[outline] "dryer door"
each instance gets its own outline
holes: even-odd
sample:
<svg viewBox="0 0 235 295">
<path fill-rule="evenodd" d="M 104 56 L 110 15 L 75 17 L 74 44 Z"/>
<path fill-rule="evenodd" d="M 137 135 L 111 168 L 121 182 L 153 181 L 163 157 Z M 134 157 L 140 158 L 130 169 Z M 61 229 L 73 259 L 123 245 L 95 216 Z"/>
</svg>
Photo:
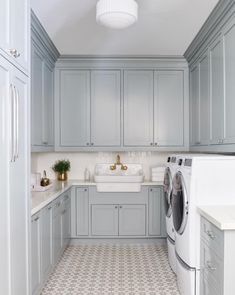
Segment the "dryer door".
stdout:
<svg viewBox="0 0 235 295">
<path fill-rule="evenodd" d="M 172 177 L 171 172 L 169 168 L 166 168 L 164 176 L 164 199 L 165 215 L 168 217 L 170 217 L 172 213 L 171 205 L 172 189 Z"/>
<path fill-rule="evenodd" d="M 181 172 L 177 172 L 174 177 L 173 182 L 173 188 L 172 203 L 171 201 L 172 207 L 173 221 L 174 227 L 177 233 L 182 234 L 183 234 L 185 228 L 187 223 L 188 211 L 188 201 L 185 184 L 183 176 Z"/>
</svg>

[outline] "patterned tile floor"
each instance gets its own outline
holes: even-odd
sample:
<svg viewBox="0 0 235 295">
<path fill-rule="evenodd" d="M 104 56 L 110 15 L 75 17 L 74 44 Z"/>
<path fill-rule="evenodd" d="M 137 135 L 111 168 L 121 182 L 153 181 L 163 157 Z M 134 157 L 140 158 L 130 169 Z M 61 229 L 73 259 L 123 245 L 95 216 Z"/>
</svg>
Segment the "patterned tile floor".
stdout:
<svg viewBox="0 0 235 295">
<path fill-rule="evenodd" d="M 167 250 L 165 246 L 144 244 L 128 245 L 123 245 L 102 244 L 98 245 L 69 246 L 62 257 L 48 281 L 42 292 L 42 295 L 112 295 L 179 295 L 176 283 L 176 278 L 170 268 L 167 258 Z"/>
</svg>

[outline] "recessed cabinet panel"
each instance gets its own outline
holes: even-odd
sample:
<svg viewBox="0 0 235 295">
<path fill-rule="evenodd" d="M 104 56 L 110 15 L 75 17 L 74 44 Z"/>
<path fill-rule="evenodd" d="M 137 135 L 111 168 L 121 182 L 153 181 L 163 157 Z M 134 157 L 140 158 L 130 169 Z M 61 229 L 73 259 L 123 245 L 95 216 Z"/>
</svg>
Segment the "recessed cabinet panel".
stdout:
<svg viewBox="0 0 235 295">
<path fill-rule="evenodd" d="M 43 107 L 42 103 L 43 91 L 43 69 L 44 65 L 43 61 L 43 57 L 37 49 L 32 45 L 32 61 L 31 68 L 32 73 L 31 86 L 31 127 L 32 125 L 31 132 L 31 139 L 32 145 L 39 146 L 43 145 L 42 144 L 42 140 L 43 134 L 42 135 L 43 117 Z"/>
<path fill-rule="evenodd" d="M 145 236 L 146 234 L 146 206 L 144 205 L 120 205 L 119 208 L 119 235 L 122 236 Z"/>
<path fill-rule="evenodd" d="M 210 49 L 211 70 L 211 113 L 212 117 L 211 119 L 212 129 L 211 140 L 213 144 L 221 144 L 224 136 L 224 77 L 223 48 L 223 44 L 221 39 L 217 39 Z"/>
<path fill-rule="evenodd" d="M 199 64 L 200 64 L 200 144 L 209 144 L 210 138 L 210 89 L 209 68 L 209 57 L 207 53 L 201 60 Z"/>
<path fill-rule="evenodd" d="M 92 205 L 91 208 L 92 220 L 91 218 L 92 226 L 91 224 L 92 230 L 92 235 L 95 236 L 117 236 L 118 234 L 118 205 Z"/>
<path fill-rule="evenodd" d="M 225 61 L 225 143 L 235 143 L 235 20 L 233 19 L 231 24 L 227 27 L 224 37 Z"/>
<path fill-rule="evenodd" d="M 161 200 L 163 196 L 162 195 L 162 189 L 160 188 L 151 188 L 149 191 L 149 204 L 148 208 L 149 212 L 149 235 L 152 236 L 160 236 L 161 234 L 161 226 L 162 222 L 161 215 Z"/>
<path fill-rule="evenodd" d="M 81 147 L 89 145 L 90 141 L 90 71 L 65 70 L 60 72 L 60 102 L 59 106 L 60 128 L 60 142 L 61 146 L 76 147 Z"/>
<path fill-rule="evenodd" d="M 103 71 L 92 71 L 91 74 L 91 145 L 98 146 L 120 146 L 121 142 L 121 95 L 120 71 L 112 71 L 107 70 Z"/>
<path fill-rule="evenodd" d="M 87 236 L 89 232 L 89 210 L 88 206 L 89 202 L 89 198 L 88 189 L 86 188 L 77 188 L 76 191 L 75 201 L 76 203 L 75 208 L 76 206 L 76 235 L 79 236 Z"/>
<path fill-rule="evenodd" d="M 190 75 L 190 93 L 191 101 L 190 99 L 191 117 L 191 127 L 190 125 L 191 133 L 191 144 L 194 145 L 200 144 L 200 128 L 199 113 L 200 103 L 199 82 L 199 66 L 197 65 L 191 70 Z"/>
<path fill-rule="evenodd" d="M 10 2 L 9 0 L 3 0 L 1 1 L 0 2 L 0 37 L 1 35 L 0 44 L 0 48 L 7 51 L 8 50 L 10 49 L 10 10 L 9 6 Z"/>
<path fill-rule="evenodd" d="M 149 147 L 153 145 L 153 71 L 135 70 L 137 71 L 125 71 L 124 74 L 124 146 L 144 146 Z"/>
<path fill-rule="evenodd" d="M 40 229 L 40 219 L 38 215 L 36 215 L 32 217 L 31 224 L 31 281 L 32 295 L 37 294 L 39 287 L 40 289 L 41 279 L 41 264 L 40 266 L 41 260 L 41 250 Z"/>
<path fill-rule="evenodd" d="M 183 146 L 184 142 L 184 88 L 183 71 L 155 71 L 154 100 L 154 144 L 158 146 Z"/>
</svg>

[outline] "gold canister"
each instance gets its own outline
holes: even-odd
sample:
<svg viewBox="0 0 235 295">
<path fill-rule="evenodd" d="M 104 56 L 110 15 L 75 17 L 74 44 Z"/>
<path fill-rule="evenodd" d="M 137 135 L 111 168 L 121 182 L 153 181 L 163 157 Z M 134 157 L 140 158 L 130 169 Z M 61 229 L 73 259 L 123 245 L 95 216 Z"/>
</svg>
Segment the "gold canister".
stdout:
<svg viewBox="0 0 235 295">
<path fill-rule="evenodd" d="M 64 173 L 58 173 L 58 180 L 61 181 L 67 181 L 68 177 L 68 176 L 67 172 L 62 172 Z"/>
</svg>

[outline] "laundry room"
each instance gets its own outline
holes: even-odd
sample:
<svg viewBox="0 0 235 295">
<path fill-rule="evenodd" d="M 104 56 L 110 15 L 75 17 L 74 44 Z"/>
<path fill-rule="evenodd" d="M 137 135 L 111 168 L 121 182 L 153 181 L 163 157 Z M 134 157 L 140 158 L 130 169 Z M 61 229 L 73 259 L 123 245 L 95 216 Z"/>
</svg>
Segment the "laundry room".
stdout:
<svg viewBox="0 0 235 295">
<path fill-rule="evenodd" d="M 235 162 L 235 0 L 49 0 L 0 0 L 0 177 L 2 185 L 0 204 L 0 295 L 221 295 L 234 295 L 235 235 L 235 195 L 233 186 Z"/>
</svg>

